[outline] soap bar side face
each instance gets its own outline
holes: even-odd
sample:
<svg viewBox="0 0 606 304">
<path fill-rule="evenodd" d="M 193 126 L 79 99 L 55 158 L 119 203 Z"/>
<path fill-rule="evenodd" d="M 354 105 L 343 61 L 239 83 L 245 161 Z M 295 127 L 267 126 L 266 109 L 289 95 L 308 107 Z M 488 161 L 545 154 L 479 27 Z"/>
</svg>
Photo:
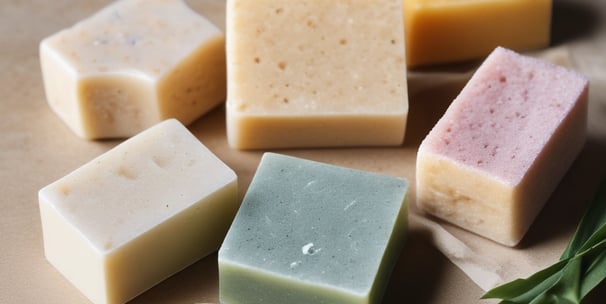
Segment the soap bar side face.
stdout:
<svg viewBox="0 0 606 304">
<path fill-rule="evenodd" d="M 186 125 L 225 100 L 226 90 L 224 47 L 224 36 L 218 28 L 192 10 L 181 0 L 160 1 L 156 0 L 124 0 L 115 2 L 88 18 L 43 40 L 40 45 L 40 57 L 47 98 L 51 107 L 77 135 L 89 139 L 121 137 L 129 137 L 165 119 L 176 118 Z M 69 83 L 60 83 L 54 79 L 70 78 Z"/>
<path fill-rule="evenodd" d="M 409 65 L 418 66 L 454 62 L 480 58 L 487 55 L 497 46 L 501 46 L 520 51 L 546 47 L 549 43 L 550 37 L 552 6 L 552 0 L 538 0 L 534 1 L 514 0 L 486 1 L 482 0 L 462 1 L 441 1 L 412 0 L 404 2 L 404 9 L 407 52 L 407 60 Z"/>
<path fill-rule="evenodd" d="M 401 1 L 300 1 L 278 0 L 248 1 L 234 0 L 227 3 L 227 39 L 228 97 L 227 104 L 228 138 L 232 147 L 247 149 L 290 146 L 327 146 L 327 137 L 340 137 L 342 142 L 333 145 L 392 145 L 402 143 L 408 109 L 403 31 L 396 26 L 402 24 Z M 322 131 L 306 130 L 313 127 L 316 120 L 324 120 Z M 319 138 L 315 143 L 291 134 L 314 134 L 309 138 Z M 355 125 L 360 132 L 349 132 L 347 127 L 340 127 L 341 124 Z M 392 134 L 379 140 L 371 140 L 383 132 Z M 369 120 L 375 120 L 382 128 L 378 131 Z"/>
<path fill-rule="evenodd" d="M 199 118 L 200 114 L 208 112 L 226 99 L 226 81 L 225 40 L 222 33 L 217 32 L 213 37 L 208 38 L 207 42 L 199 47 L 195 51 L 162 77 L 159 81 L 157 89 L 157 94 L 160 101 L 158 111 L 163 119 L 178 117 L 180 121 L 186 125 Z"/>
<path fill-rule="evenodd" d="M 520 241 L 561 179 L 583 147 L 586 137 L 588 80 L 578 73 L 498 47 L 485 61 L 421 144 L 417 159 L 417 203 L 421 208 L 434 215 L 508 246 L 514 246 Z"/>
<path fill-rule="evenodd" d="M 133 298 L 147 290 L 174 274 L 217 250 L 222 242 L 233 219 L 238 206 L 237 193 L 237 183 L 233 181 L 192 205 L 178 214 L 158 225 L 120 248 L 109 253 L 105 259 L 104 270 L 106 274 L 106 283 L 110 292 L 108 297 L 117 303 L 124 301 L 124 295 L 129 295 Z M 133 275 L 126 274 L 136 274 L 137 279 L 133 281 Z M 162 250 L 158 248 L 172 248 L 169 250 Z"/>
<path fill-rule="evenodd" d="M 260 303 L 290 297 L 288 303 L 303 303 L 308 300 L 317 303 L 362 303 L 373 302 L 382 296 L 383 286 L 372 287 L 374 283 L 390 273 L 403 241 L 403 234 L 406 229 L 406 209 L 404 201 L 408 185 L 404 180 L 267 153 L 261 162 L 236 218 L 219 252 L 221 298 L 233 303 Z M 284 289 L 271 287 L 277 281 Z"/>
<path fill-rule="evenodd" d="M 55 182 L 40 190 L 39 195 L 47 259 L 69 280 L 95 303 L 124 303 L 171 275 L 217 249 L 224 237 L 237 209 L 237 180 L 234 173 L 205 147 L 178 120 L 167 120 L 124 142 Z"/>
<path fill-rule="evenodd" d="M 143 130 L 160 120 L 157 104 L 157 97 L 153 93 L 153 83 L 148 79 L 133 75 L 96 75 L 98 76 L 82 77 L 77 83 L 77 96 L 76 103 L 80 111 L 79 116 L 82 135 L 95 138 L 120 137 L 126 137 L 132 135 L 133 130 Z M 56 111 L 63 111 L 60 107 Z"/>
</svg>

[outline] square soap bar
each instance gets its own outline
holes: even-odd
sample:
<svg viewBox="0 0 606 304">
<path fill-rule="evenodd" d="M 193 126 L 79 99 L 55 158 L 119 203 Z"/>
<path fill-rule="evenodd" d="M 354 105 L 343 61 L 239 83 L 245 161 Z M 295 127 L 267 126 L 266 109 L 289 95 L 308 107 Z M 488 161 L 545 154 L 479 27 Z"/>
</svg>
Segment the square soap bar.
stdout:
<svg viewBox="0 0 606 304">
<path fill-rule="evenodd" d="M 519 242 L 582 148 L 586 139 L 588 80 L 579 73 L 536 59 L 520 55 L 510 50 L 497 48 L 483 63 L 421 144 L 417 157 L 417 203 L 423 210 L 504 245 L 514 246 Z"/>
<path fill-rule="evenodd" d="M 46 257 L 63 275 L 94 303 L 123 303 L 131 299 L 173 274 L 218 249 L 238 208 L 237 195 L 237 179 L 235 173 L 208 150 L 177 120 L 172 119 L 161 123 L 133 137 L 39 191 L 39 201 Z"/>
<path fill-rule="evenodd" d="M 407 224 L 407 212 L 406 197 L 409 183 L 405 180 L 276 154 L 266 153 L 263 157 L 238 213 L 219 252 L 219 282 L 221 303 L 230 304 L 281 303 L 300 304 L 319 303 L 380 303 L 385 287 L 404 241 Z"/>
<path fill-rule="evenodd" d="M 226 92 L 226 78 L 224 36 L 220 30 L 204 18 L 193 11 L 181 0 L 123 0 L 114 3 L 70 28 L 59 32 L 43 40 L 40 45 L 40 59 L 46 94 L 49 105 L 60 118 L 78 135 L 88 139 L 129 137 L 165 119 L 176 118 L 186 125 L 225 100 Z"/>
<path fill-rule="evenodd" d="M 404 0 L 404 12 L 408 65 L 413 66 L 446 63 L 481 58 L 487 55 L 497 46 L 501 46 L 520 51 L 545 47 L 549 44 L 550 36 L 552 5 L 552 0 L 499 0 L 495 1 L 477 0 L 454 1 L 450 0 Z"/>
<path fill-rule="evenodd" d="M 354 146 L 397 145 L 403 143 L 408 107 L 402 7 L 401 0 L 372 1 L 362 0 L 305 1 L 283 0 L 229 0 L 227 4 L 226 40 L 228 77 L 227 124 L 229 145 L 238 149 L 257 149 L 299 147 Z"/>
</svg>

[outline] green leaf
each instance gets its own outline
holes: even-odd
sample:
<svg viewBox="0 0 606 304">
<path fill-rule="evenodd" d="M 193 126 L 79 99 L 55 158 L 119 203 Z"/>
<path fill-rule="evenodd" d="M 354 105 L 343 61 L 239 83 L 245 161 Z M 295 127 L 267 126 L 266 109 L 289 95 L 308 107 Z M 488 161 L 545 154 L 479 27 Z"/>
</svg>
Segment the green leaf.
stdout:
<svg viewBox="0 0 606 304">
<path fill-rule="evenodd" d="M 606 278 L 606 179 L 600 186 L 594 200 L 586 212 L 569 244 L 561 257 L 560 261 L 534 274 L 526 279 L 518 279 L 495 288 L 487 292 L 481 299 L 492 298 L 502 299 L 501 304 L 577 304 Z"/>
<path fill-rule="evenodd" d="M 568 245 L 561 258 L 563 260 L 571 257 L 580 250 L 593 235 L 597 231 L 603 226 L 606 225 L 606 180 L 600 186 L 596 195 L 592 203 L 581 220 L 581 221 L 574 235 Z"/>
<path fill-rule="evenodd" d="M 581 284 L 581 297 L 583 298 L 586 296 L 606 278 L 606 249 L 602 248 L 597 250 L 597 253 L 587 268 L 584 274 Z"/>
<path fill-rule="evenodd" d="M 567 261 L 561 261 L 540 271 L 525 279 L 518 279 L 508 283 L 499 286 L 489 291 L 483 295 L 482 299 L 493 298 L 508 300 L 513 301 L 512 303 L 528 303 L 529 299 L 538 296 L 542 291 L 551 286 L 559 279 L 561 270 L 566 266 Z M 528 301 L 524 302 L 525 298 Z"/>
<path fill-rule="evenodd" d="M 581 300 L 580 293 L 580 281 L 582 270 L 582 257 L 579 255 L 567 261 L 566 265 L 560 272 L 559 280 L 533 300 L 531 300 L 529 304 L 565 303 L 570 303 L 579 304 Z"/>
</svg>

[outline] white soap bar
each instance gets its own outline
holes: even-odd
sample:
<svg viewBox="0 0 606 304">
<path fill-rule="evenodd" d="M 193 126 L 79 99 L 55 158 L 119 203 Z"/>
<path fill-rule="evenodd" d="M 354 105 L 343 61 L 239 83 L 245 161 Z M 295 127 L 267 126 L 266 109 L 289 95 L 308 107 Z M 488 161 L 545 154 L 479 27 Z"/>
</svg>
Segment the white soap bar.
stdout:
<svg viewBox="0 0 606 304">
<path fill-rule="evenodd" d="M 400 145 L 404 138 L 408 107 L 402 7 L 402 0 L 376 1 L 359 0 L 307 1 L 281 0 L 233 0 L 226 3 L 226 44 L 228 77 L 227 126 L 229 144 L 236 149 L 255 149 L 301 147 Z"/>
<path fill-rule="evenodd" d="M 218 249 L 237 210 L 237 178 L 233 171 L 207 149 L 177 120 L 172 119 L 161 123 L 135 136 L 39 191 L 39 201 L 46 257 L 60 272 L 94 303 L 123 303 L 133 298 L 169 276 Z"/>
<path fill-rule="evenodd" d="M 40 57 L 45 89 L 49 105 L 60 118 L 79 136 L 90 139 L 131 136 L 167 118 L 176 118 L 187 125 L 225 100 L 226 90 L 226 71 L 223 33 L 207 20 L 193 11 L 181 0 L 123 0 L 113 4 L 68 29 L 59 32 L 43 40 L 40 45 Z"/>
</svg>

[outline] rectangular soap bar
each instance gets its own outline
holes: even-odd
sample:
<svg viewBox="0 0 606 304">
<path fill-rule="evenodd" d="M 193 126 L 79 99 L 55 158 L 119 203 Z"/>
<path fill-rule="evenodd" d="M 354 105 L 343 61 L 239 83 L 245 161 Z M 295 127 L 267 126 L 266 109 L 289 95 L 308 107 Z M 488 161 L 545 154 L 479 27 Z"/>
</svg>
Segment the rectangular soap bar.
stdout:
<svg viewBox="0 0 606 304">
<path fill-rule="evenodd" d="M 406 196 L 408 189 L 408 181 L 402 179 L 334 166 L 277 154 L 265 153 L 229 232 L 219 251 L 219 282 L 221 303 L 227 304 L 246 303 L 332 304 L 379 303 L 404 241 L 407 224 L 407 211 Z"/>
<path fill-rule="evenodd" d="M 497 48 L 484 62 L 421 144 L 417 157 L 417 203 L 424 211 L 505 245 L 514 246 L 519 242 L 559 182 L 582 148 L 586 139 L 588 80 L 579 73 L 536 59 L 520 55 L 510 50 Z"/>
<path fill-rule="evenodd" d="M 187 125 L 225 100 L 226 92 L 226 77 L 224 35 L 218 28 L 192 10 L 181 0 L 122 0 L 114 3 L 88 18 L 43 40 L 40 45 L 40 59 L 47 100 L 53 111 L 79 136 L 89 139 L 120 137 L 129 137 L 165 119 L 176 118 Z"/>
<path fill-rule="evenodd" d="M 552 5 L 552 0 L 495 0 L 491 1 L 483 0 L 404 0 L 404 12 L 407 52 L 407 61 L 409 66 L 415 66 L 445 63 L 481 58 L 487 55 L 497 46 L 501 46 L 520 51 L 545 47 L 549 44 L 550 36 Z"/>
<path fill-rule="evenodd" d="M 156 125 L 126 141 L 39 191 L 39 201 L 46 257 L 63 275 L 94 303 L 124 303 L 201 258 L 218 249 L 238 208 L 237 195 L 237 179 L 235 173 L 208 150 L 178 121 L 171 119 Z"/>
<path fill-rule="evenodd" d="M 303 1 L 297 0 L 229 0 L 227 4 L 226 35 L 228 80 L 227 115 L 228 144 L 237 149 L 256 149 L 300 147 L 399 145 L 403 142 L 408 108 L 404 39 L 401 0 L 370 1 L 364 0 Z"/>
</svg>

